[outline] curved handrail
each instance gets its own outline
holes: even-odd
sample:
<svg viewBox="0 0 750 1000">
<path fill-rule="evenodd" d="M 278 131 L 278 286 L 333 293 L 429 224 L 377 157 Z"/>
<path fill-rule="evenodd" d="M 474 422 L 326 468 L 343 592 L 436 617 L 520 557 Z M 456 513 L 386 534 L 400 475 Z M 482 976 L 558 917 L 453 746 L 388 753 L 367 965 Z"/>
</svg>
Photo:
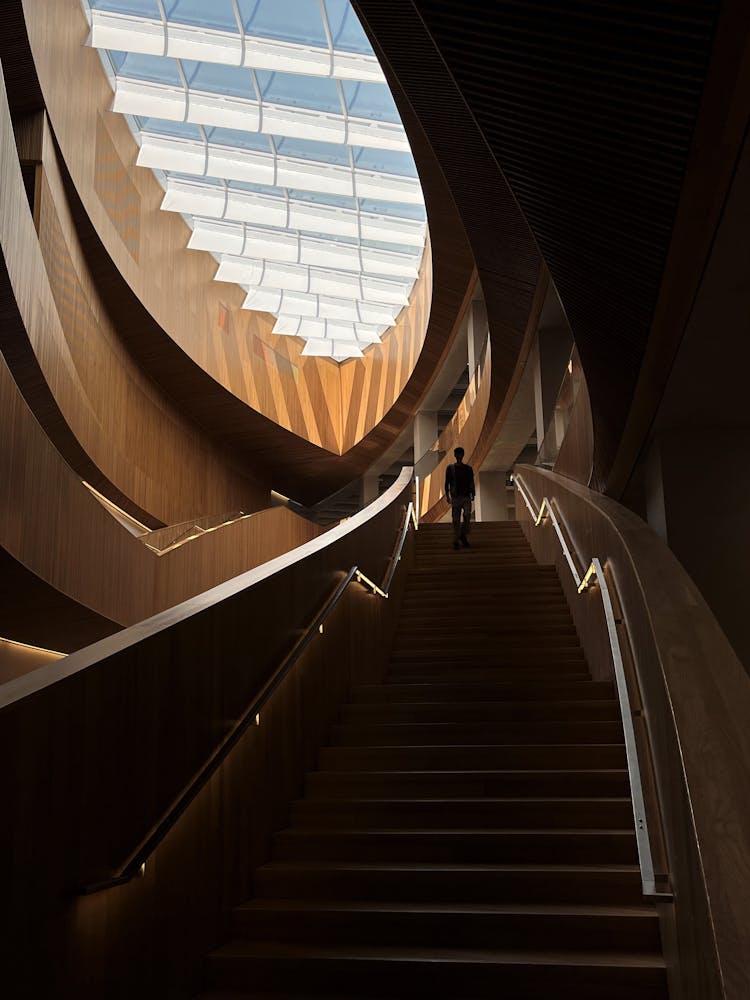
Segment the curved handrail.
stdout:
<svg viewBox="0 0 750 1000">
<path fill-rule="evenodd" d="M 627 765 L 643 894 L 647 898 L 662 901 L 673 900 L 671 889 L 658 884 L 654 867 L 652 846 L 648 826 L 637 744 L 633 720 L 634 714 L 630 701 L 615 613 L 609 587 L 600 558 L 593 556 L 583 577 L 576 567 L 568 544 L 562 531 L 551 501 L 545 496 L 537 511 L 535 511 L 522 477 L 516 473 L 514 482 L 536 526 L 541 524 L 547 511 L 579 594 L 583 593 L 595 578 L 600 591 L 613 663 L 618 699 L 623 726 Z"/>
<path fill-rule="evenodd" d="M 372 582 L 355 565 L 350 568 L 271 676 L 265 682 L 239 718 L 179 793 L 111 877 L 82 887 L 79 894 L 87 895 L 124 884 L 144 873 L 146 862 L 248 729 L 254 724 L 259 725 L 262 710 L 318 633 L 322 634 L 325 622 L 340 600 L 350 583 L 355 580 L 371 589 L 373 593 L 387 599 L 396 567 L 399 562 L 410 524 L 417 530 L 418 521 L 414 504 L 410 501 L 406 508 L 403 522 L 381 586 Z"/>
</svg>

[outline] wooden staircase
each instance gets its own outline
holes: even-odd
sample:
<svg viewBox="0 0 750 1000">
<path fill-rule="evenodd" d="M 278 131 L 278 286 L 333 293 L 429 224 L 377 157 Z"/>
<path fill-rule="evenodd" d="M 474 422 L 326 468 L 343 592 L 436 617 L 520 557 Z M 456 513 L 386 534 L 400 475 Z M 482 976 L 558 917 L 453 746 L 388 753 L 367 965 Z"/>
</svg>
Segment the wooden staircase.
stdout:
<svg viewBox="0 0 750 1000">
<path fill-rule="evenodd" d="M 235 910 L 233 939 L 208 958 L 206 1000 L 253 997 L 507 998 L 511 1000 L 574 997 L 584 1000 L 651 1000 L 668 996 L 656 912 L 642 900 L 622 733 L 613 685 L 591 680 L 555 570 L 537 565 L 517 523 L 476 524 L 469 550 L 452 551 L 449 525 L 423 525 L 417 536 L 417 564 L 409 579 L 388 674 L 383 685 L 354 688 L 301 800 L 293 804 L 290 827 L 276 835 L 272 861 L 256 872 L 255 897 Z"/>
</svg>

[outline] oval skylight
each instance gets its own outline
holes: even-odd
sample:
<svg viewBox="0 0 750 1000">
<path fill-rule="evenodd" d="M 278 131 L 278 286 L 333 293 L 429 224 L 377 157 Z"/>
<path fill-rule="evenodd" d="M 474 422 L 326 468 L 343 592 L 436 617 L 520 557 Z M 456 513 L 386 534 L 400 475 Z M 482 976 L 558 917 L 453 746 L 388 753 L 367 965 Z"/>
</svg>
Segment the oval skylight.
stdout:
<svg viewBox="0 0 750 1000">
<path fill-rule="evenodd" d="M 165 190 L 161 210 L 181 213 L 192 230 L 189 248 L 212 253 L 218 263 L 215 280 L 238 283 L 246 293 L 244 308 L 272 313 L 276 318 L 274 333 L 304 338 L 303 354 L 345 359 L 358 356 L 393 326 L 417 279 L 426 236 L 424 200 L 407 138 L 380 66 L 348 0 L 83 0 L 91 26 L 89 43 L 99 50 L 115 94 L 112 109 L 126 116 L 140 148 L 136 164 L 153 170 Z"/>
</svg>

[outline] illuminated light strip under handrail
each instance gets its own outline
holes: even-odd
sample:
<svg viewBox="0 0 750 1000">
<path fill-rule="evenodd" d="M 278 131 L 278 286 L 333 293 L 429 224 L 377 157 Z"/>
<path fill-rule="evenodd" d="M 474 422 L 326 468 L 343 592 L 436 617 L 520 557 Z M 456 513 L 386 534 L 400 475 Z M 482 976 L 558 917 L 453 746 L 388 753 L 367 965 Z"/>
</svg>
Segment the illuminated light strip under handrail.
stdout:
<svg viewBox="0 0 750 1000">
<path fill-rule="evenodd" d="M 657 886 L 646 814 L 640 766 L 633 720 L 633 712 L 630 702 L 615 614 L 609 589 L 601 562 L 597 557 L 593 557 L 583 578 L 576 570 L 571 555 L 548 498 L 544 497 L 537 514 L 534 509 L 521 477 L 516 473 L 514 481 L 535 525 L 539 526 L 543 519 L 543 511 L 547 510 L 576 584 L 578 594 L 582 594 L 595 578 L 600 590 L 612 657 L 625 743 L 626 756 L 643 895 L 647 898 L 664 901 L 673 900 L 672 891 Z"/>
<path fill-rule="evenodd" d="M 69 654 L 58 651 L 12 639 L 0 636 L 0 645 L 4 644 L 13 646 L 30 652 L 47 654 L 58 658 L 62 658 Z"/>
<path fill-rule="evenodd" d="M 142 533 L 147 533 L 153 530 L 108 498 L 85 480 L 81 480 L 82 483 L 110 513 L 116 512 L 116 514 L 133 525 L 137 528 L 141 529 Z"/>
<path fill-rule="evenodd" d="M 322 626 L 355 576 L 358 567 L 353 565 L 279 666 L 265 683 L 258 694 L 200 768 L 194 775 L 111 878 L 87 885 L 81 890 L 81 894 L 86 895 L 124 884 L 144 873 L 147 860 L 247 730 L 253 725 L 260 725 L 260 712 L 316 635 L 322 632 Z"/>
<path fill-rule="evenodd" d="M 124 884 L 145 873 L 145 866 L 148 859 L 248 729 L 254 725 L 260 725 L 261 711 L 305 650 L 317 634 L 323 634 L 325 621 L 338 603 L 350 583 L 356 579 L 386 599 L 403 546 L 410 522 L 419 527 L 411 501 L 406 509 L 404 521 L 382 588 L 373 583 L 356 566 L 352 566 L 279 666 L 265 683 L 252 702 L 199 769 L 194 775 L 111 878 L 87 885 L 80 890 L 80 894 L 87 895 Z"/>
</svg>

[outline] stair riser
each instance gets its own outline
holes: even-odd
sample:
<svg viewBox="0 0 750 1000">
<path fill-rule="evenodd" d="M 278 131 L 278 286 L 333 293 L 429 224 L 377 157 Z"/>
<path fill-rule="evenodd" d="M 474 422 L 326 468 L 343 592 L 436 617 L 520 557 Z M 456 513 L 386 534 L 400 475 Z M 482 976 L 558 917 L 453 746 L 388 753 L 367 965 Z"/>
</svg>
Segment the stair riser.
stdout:
<svg viewBox="0 0 750 1000">
<path fill-rule="evenodd" d="M 633 827 L 633 815 L 630 800 L 594 800 L 578 799 L 558 801 L 530 800 L 495 801 L 490 799 L 467 801 L 402 800 L 382 801 L 374 800 L 328 801 L 310 798 L 294 803 L 291 810 L 291 823 L 295 827 L 333 829 L 359 829 L 438 830 L 443 829 L 500 830 L 548 830 L 571 829 L 625 830 Z"/>
<path fill-rule="evenodd" d="M 665 975 L 663 970 L 620 967 L 599 967 L 526 964 L 516 963 L 501 967 L 466 961 L 381 961 L 358 958 L 297 958 L 293 962 L 268 958 L 230 959 L 213 956 L 209 966 L 211 983 L 214 987 L 256 990 L 293 991 L 303 984 L 306 992 L 327 996 L 348 992 L 350 996 L 389 996 L 393 998 L 429 998 L 453 996 L 468 998 L 512 996 L 514 1000 L 537 1000 L 543 996 L 559 996 L 564 990 L 582 1000 L 634 1000 L 664 1000 Z"/>
<path fill-rule="evenodd" d="M 554 941 L 556 949 L 567 948 L 578 951 L 652 951 L 659 947 L 658 921 L 655 912 L 648 916 L 524 914 L 426 913 L 348 911 L 332 912 L 322 909 L 317 911 L 279 912 L 261 907 L 257 910 L 237 910 L 234 917 L 234 934 L 248 939 L 328 945 L 334 940 L 337 944 L 370 944 L 456 948 L 493 949 L 501 943 L 504 950 L 538 950 L 542 941 Z"/>
<path fill-rule="evenodd" d="M 352 702 L 356 704 L 387 705 L 393 703 L 408 704 L 418 704 L 444 700 L 452 702 L 498 701 L 505 700 L 510 702 L 559 699 L 566 701 L 604 701 L 614 698 L 614 686 L 608 683 L 588 681 L 564 684 L 554 682 L 534 683 L 474 683 L 463 674 L 462 681 L 453 684 L 441 683 L 372 685 L 355 687 L 352 691 Z"/>
<path fill-rule="evenodd" d="M 464 746 L 396 747 L 334 747 L 322 748 L 319 754 L 319 765 L 326 771 L 392 770 L 398 772 L 404 770 L 490 769 L 495 770 L 534 769 L 550 770 L 554 768 L 595 770 L 623 769 L 627 766 L 624 747 L 621 743 L 584 746 L 488 746 L 468 747 Z"/>
<path fill-rule="evenodd" d="M 367 861 L 382 861 L 505 864 L 636 864 L 637 857 L 634 834 L 627 832 L 550 832 L 542 834 L 516 831 L 457 833 L 441 831 L 435 834 L 419 832 L 392 832 L 346 831 L 342 833 L 313 829 L 307 830 L 285 831 L 275 836 L 274 860 Z"/>
<path fill-rule="evenodd" d="M 332 727 L 331 744 L 335 746 L 384 746 L 467 745 L 583 744 L 615 743 L 622 742 L 622 725 L 618 722 L 530 722 L 512 723 L 438 724 L 366 725 L 336 725 Z"/>
<path fill-rule="evenodd" d="M 538 684 L 561 684 L 586 682 L 590 680 L 590 676 L 584 668 L 579 669 L 574 663 L 563 668 L 558 667 L 551 670 L 547 666 L 500 667 L 477 667 L 472 665 L 457 667 L 435 665 L 428 667 L 413 668 L 407 665 L 399 665 L 397 669 L 392 666 L 384 681 L 384 690 L 393 685 L 408 684 L 474 684 L 484 682 L 495 684 L 533 684 L 538 691 Z"/>
<path fill-rule="evenodd" d="M 283 870 L 270 865 L 255 872 L 255 893 L 258 897 L 292 899 L 298 898 L 315 899 L 428 902 L 436 900 L 446 903 L 551 903 L 608 904 L 614 906 L 638 905 L 642 903 L 641 881 L 638 872 L 579 870 L 561 871 L 549 870 L 532 871 L 522 870 L 497 872 L 487 868 L 472 869 L 467 866 L 458 869 L 438 868 L 423 870 L 381 866 L 364 870 L 341 868 L 319 870 L 314 867 Z"/>
<path fill-rule="evenodd" d="M 486 670 L 507 671 L 514 675 L 527 675 L 529 679 L 534 679 L 538 673 L 550 675 L 554 678 L 559 675 L 573 673 L 589 678 L 587 667 L 581 654 L 573 651 L 567 656 L 548 651 L 529 651 L 527 656 L 522 650 L 506 650 L 492 655 L 473 653 L 468 657 L 462 654 L 436 651 L 429 656 L 398 653 L 389 662 L 387 677 L 397 680 L 400 674 L 413 672 L 440 671 L 457 672 L 460 677 L 471 680 L 471 670 Z"/>
<path fill-rule="evenodd" d="M 488 664 L 494 661 L 498 663 L 545 663 L 551 666 L 576 660 L 584 664 L 583 652 L 578 642 L 544 642 L 544 636 L 530 636 L 526 642 L 503 642 L 490 638 L 482 643 L 452 644 L 453 635 L 447 635 L 441 644 L 435 643 L 429 644 L 427 649 L 420 648 L 396 650 L 391 654 L 391 662 L 402 662 L 416 661 L 444 663 L 447 659 L 459 664 L 467 663 Z"/>
<path fill-rule="evenodd" d="M 401 631 L 394 636 L 392 651 L 392 657 L 397 658 L 402 654 L 421 652 L 424 656 L 429 656 L 436 652 L 442 653 L 447 648 L 453 650 L 465 659 L 469 659 L 476 653 L 482 655 L 495 655 L 499 652 L 513 651 L 518 648 L 524 650 L 531 646 L 558 654 L 563 650 L 567 656 L 569 650 L 573 649 L 582 657 L 582 652 L 577 635 L 572 630 L 564 635 L 547 634 L 533 629 L 525 633 L 520 631 L 501 633 L 476 628 L 463 638 L 460 648 L 456 648 L 454 635 L 447 636 L 439 630 L 435 629 L 423 636 Z"/>
<path fill-rule="evenodd" d="M 502 609 L 488 607 L 475 610 L 472 614 L 472 625 L 485 622 L 498 629 L 506 627 L 536 628 L 553 631 L 559 628 L 572 628 L 570 614 L 562 610 L 558 612 L 515 614 L 505 614 Z M 422 612 L 416 609 L 400 616 L 399 628 L 434 629 L 435 623 L 435 614 L 426 611 Z M 465 613 L 452 613 L 447 607 L 440 617 L 441 628 L 452 624 L 465 625 Z"/>
<path fill-rule="evenodd" d="M 341 723 L 385 724 L 389 722 L 457 722 L 526 720 L 543 721 L 618 721 L 619 709 L 615 702 L 556 702 L 528 700 L 520 703 L 489 702 L 481 704 L 443 702 L 416 704 L 403 704 L 393 703 L 382 706 L 366 705 L 347 705 L 341 712 Z"/>
<path fill-rule="evenodd" d="M 341 797 L 404 799 L 506 797 L 590 797 L 599 796 L 613 798 L 629 796 L 630 791 L 627 773 L 623 771 L 609 772 L 551 772 L 518 771 L 509 773 L 475 772 L 467 774 L 460 772 L 423 772 L 409 773 L 393 772 L 377 773 L 317 772 L 307 775 L 307 795 L 330 798 Z"/>
</svg>

